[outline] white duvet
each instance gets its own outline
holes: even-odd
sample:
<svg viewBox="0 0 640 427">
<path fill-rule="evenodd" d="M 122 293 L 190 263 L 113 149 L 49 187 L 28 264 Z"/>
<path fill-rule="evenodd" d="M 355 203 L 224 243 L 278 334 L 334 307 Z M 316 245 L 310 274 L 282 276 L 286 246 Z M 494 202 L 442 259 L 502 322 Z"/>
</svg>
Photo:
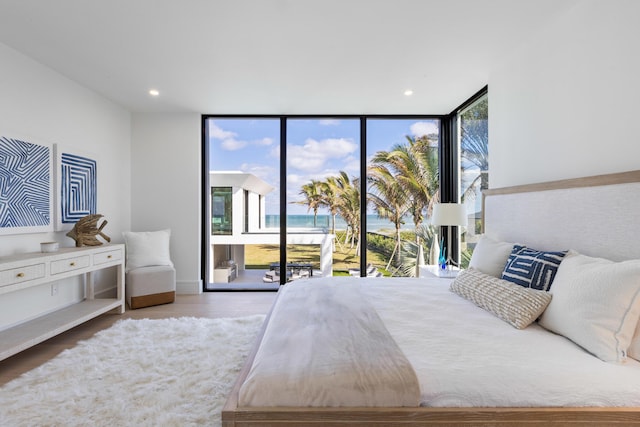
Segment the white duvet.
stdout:
<svg viewBox="0 0 640 427">
<path fill-rule="evenodd" d="M 421 406 L 450 407 L 564 406 L 569 407 L 592 406 L 640 406 L 640 363 L 630 358 L 624 364 L 604 363 L 564 337 L 551 333 L 535 323 L 523 330 L 518 330 L 481 308 L 449 291 L 450 281 L 445 279 L 410 279 L 374 280 L 362 279 L 362 286 L 390 332 L 413 366 L 421 384 Z"/>
<path fill-rule="evenodd" d="M 449 291 L 450 279 L 401 279 L 331 278 L 332 285 L 358 283 L 362 292 L 361 297 L 368 300 L 415 371 L 419 384 L 419 402 L 421 406 L 449 407 L 622 406 L 640 406 L 640 363 L 630 358 L 623 365 L 603 362 L 565 338 L 551 333 L 535 323 L 523 330 L 518 330 L 481 308 Z M 267 374 L 273 378 L 287 372 L 289 364 L 303 365 L 308 363 L 284 359 L 277 367 L 267 363 Z M 313 357 L 312 352 L 289 349 L 284 353 L 272 348 L 262 350 L 296 358 L 297 354 Z M 252 389 L 253 397 L 276 391 L 268 376 L 261 389 Z M 284 327 L 281 319 L 279 328 L 286 328 L 284 334 L 301 332 L 295 328 L 296 319 L 289 319 L 290 326 Z M 297 391 L 279 386 L 278 392 L 296 397 Z M 295 398 L 290 402 L 279 399 L 277 405 L 300 406 Z M 247 399 L 242 406 L 262 406 Z M 312 293 L 311 283 L 319 279 L 310 279 L 305 287 Z M 295 282 L 286 286 L 299 286 L 305 282 Z M 323 347 L 322 343 L 315 342 L 315 346 Z M 266 361 L 259 355 L 256 360 Z"/>
</svg>

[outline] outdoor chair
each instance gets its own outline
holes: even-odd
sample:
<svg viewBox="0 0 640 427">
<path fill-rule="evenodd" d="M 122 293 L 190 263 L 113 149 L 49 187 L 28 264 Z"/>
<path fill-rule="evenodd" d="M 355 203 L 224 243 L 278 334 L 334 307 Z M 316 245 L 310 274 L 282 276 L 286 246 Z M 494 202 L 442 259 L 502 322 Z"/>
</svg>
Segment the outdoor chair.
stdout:
<svg viewBox="0 0 640 427">
<path fill-rule="evenodd" d="M 269 270 L 264 274 L 263 278 L 263 282 L 268 283 L 279 282 L 279 275 L 277 271 L 275 270 Z"/>
</svg>

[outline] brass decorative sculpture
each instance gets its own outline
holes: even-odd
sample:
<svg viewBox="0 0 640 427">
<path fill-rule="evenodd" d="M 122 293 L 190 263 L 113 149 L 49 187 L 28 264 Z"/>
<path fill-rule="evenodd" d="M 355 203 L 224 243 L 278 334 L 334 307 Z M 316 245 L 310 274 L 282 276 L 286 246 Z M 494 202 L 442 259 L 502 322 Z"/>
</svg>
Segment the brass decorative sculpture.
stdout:
<svg viewBox="0 0 640 427">
<path fill-rule="evenodd" d="M 72 229 L 66 235 L 76 241 L 76 247 L 89 246 L 98 246 L 104 244 L 97 239 L 97 235 L 99 235 L 108 242 L 110 242 L 111 238 L 102 232 L 103 228 L 107 225 L 107 221 L 105 219 L 98 228 L 97 222 L 104 216 L 100 214 L 90 214 L 79 219 Z"/>
</svg>

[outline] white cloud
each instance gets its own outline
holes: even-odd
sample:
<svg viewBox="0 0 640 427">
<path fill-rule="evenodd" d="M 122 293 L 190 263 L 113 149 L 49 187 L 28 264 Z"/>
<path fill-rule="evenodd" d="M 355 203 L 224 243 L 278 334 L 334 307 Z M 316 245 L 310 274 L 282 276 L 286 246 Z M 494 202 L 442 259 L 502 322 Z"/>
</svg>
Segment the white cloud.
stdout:
<svg viewBox="0 0 640 427">
<path fill-rule="evenodd" d="M 222 149 L 229 151 L 234 151 L 246 147 L 250 145 L 255 146 L 271 146 L 274 142 L 272 138 L 266 138 L 268 137 L 256 140 L 249 142 L 243 140 L 239 140 L 234 138 L 229 138 L 222 141 L 221 144 Z M 279 156 L 279 149 L 278 154 Z"/>
<path fill-rule="evenodd" d="M 341 169 L 343 170 L 351 175 L 359 175 L 360 173 L 360 162 L 359 158 L 351 156 L 347 161 L 346 161 L 343 168 Z"/>
<path fill-rule="evenodd" d="M 323 120 L 319 120 L 319 124 L 325 126 L 336 126 L 340 124 L 340 120 L 334 119 L 321 119 Z"/>
<path fill-rule="evenodd" d="M 237 134 L 231 131 L 226 131 L 217 126 L 214 122 L 210 122 L 209 131 L 209 135 L 211 139 L 218 139 L 222 140 L 226 139 L 230 139 L 236 136 L 237 136 Z"/>
<path fill-rule="evenodd" d="M 434 121 L 424 121 L 422 122 L 416 122 L 410 126 L 410 130 L 413 137 L 417 138 L 431 134 L 438 134 L 439 132 L 438 122 Z"/>
<path fill-rule="evenodd" d="M 233 138 L 228 138 L 230 139 L 225 139 L 221 144 L 221 148 L 228 151 L 233 151 L 238 150 L 245 147 L 247 145 L 246 141 L 240 141 Z"/>
<path fill-rule="evenodd" d="M 253 142 L 253 144 L 260 146 L 269 146 L 273 144 L 274 142 L 272 138 L 265 137 L 265 138 L 260 139 Z"/>
<path fill-rule="evenodd" d="M 309 173 L 316 173 L 322 171 L 326 164 L 331 159 L 342 159 L 350 157 L 351 154 L 357 150 L 358 146 L 351 140 L 343 138 L 336 139 L 332 138 L 319 141 L 310 138 L 305 141 L 304 145 L 293 145 L 288 148 L 287 154 L 289 166 L 293 169 L 303 170 Z"/>
<path fill-rule="evenodd" d="M 260 146 L 270 146 L 274 144 L 274 139 L 267 137 L 255 140 L 249 142 L 241 139 L 237 139 L 238 134 L 231 131 L 226 131 L 216 125 L 215 123 L 211 122 L 209 129 L 209 136 L 211 140 L 215 139 L 223 141 L 221 143 L 222 149 L 229 151 L 236 151 L 249 145 Z"/>
<path fill-rule="evenodd" d="M 296 187 L 296 191 L 298 191 L 297 187 L 301 186 L 303 184 L 308 182 L 308 181 L 305 176 L 303 176 L 296 174 L 287 174 L 287 188 Z"/>
<path fill-rule="evenodd" d="M 270 151 L 269 152 L 269 157 L 275 159 L 277 159 L 279 163 L 280 153 L 280 144 L 275 145 L 277 146 L 272 147 Z"/>
</svg>

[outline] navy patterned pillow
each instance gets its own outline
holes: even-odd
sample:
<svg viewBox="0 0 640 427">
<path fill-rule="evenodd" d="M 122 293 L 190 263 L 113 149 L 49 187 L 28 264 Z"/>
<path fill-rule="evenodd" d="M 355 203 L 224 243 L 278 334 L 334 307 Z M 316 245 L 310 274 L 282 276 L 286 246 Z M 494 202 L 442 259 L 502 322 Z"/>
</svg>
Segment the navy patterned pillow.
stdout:
<svg viewBox="0 0 640 427">
<path fill-rule="evenodd" d="M 558 267 L 567 251 L 539 251 L 519 245 L 515 245 L 508 259 L 501 278 L 527 288 L 531 288 L 539 290 L 548 291 L 556 274 Z"/>
</svg>

